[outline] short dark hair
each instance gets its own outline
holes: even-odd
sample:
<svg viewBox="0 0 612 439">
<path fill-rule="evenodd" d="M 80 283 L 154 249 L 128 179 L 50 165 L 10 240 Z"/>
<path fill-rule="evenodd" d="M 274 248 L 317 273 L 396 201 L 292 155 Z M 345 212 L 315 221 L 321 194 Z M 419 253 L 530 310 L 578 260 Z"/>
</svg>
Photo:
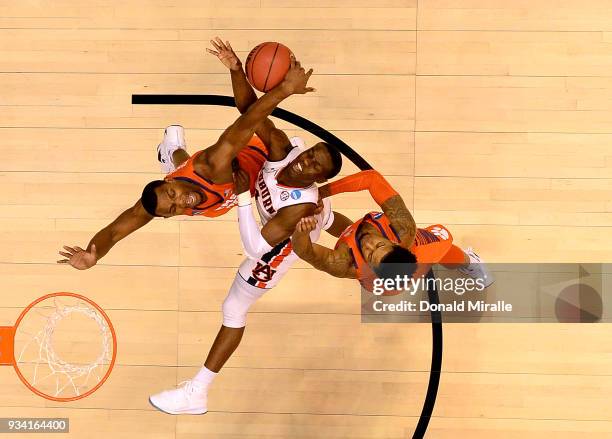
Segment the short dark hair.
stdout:
<svg viewBox="0 0 612 439">
<path fill-rule="evenodd" d="M 157 214 L 156 215 L 157 201 L 157 195 L 155 191 L 156 188 L 164 184 L 166 182 L 163 180 L 154 180 L 147 184 L 142 191 L 141 202 L 144 208 L 150 215 L 155 216 L 162 216 Z"/>
<path fill-rule="evenodd" d="M 342 155 L 338 149 L 334 146 L 326 142 L 320 142 L 325 145 L 330 155 L 332 163 L 332 169 L 326 177 L 328 179 L 335 177 L 340 171 L 342 167 Z"/>
<path fill-rule="evenodd" d="M 405 276 L 412 277 L 416 269 L 417 258 L 411 251 L 399 245 L 394 245 L 392 250 L 382 258 L 379 265 L 373 268 L 374 271 L 379 278 L 386 279 L 390 278 L 395 279 L 398 275 L 401 277 Z"/>
</svg>

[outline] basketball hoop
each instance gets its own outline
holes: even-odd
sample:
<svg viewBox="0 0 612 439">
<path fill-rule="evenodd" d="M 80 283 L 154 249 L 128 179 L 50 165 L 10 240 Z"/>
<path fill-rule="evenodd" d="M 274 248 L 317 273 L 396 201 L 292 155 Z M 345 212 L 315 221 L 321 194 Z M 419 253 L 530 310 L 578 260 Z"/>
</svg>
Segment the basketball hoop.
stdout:
<svg viewBox="0 0 612 439">
<path fill-rule="evenodd" d="M 115 364 L 117 345 L 116 335 L 111 321 L 102 308 L 91 300 L 79 294 L 60 292 L 46 295 L 36 300 L 26 307 L 18 318 L 14 326 L 0 326 L 0 365 L 12 365 L 21 381 L 34 393 L 46 399 L 61 402 L 75 401 L 87 397 L 100 388 L 108 378 Z"/>
</svg>

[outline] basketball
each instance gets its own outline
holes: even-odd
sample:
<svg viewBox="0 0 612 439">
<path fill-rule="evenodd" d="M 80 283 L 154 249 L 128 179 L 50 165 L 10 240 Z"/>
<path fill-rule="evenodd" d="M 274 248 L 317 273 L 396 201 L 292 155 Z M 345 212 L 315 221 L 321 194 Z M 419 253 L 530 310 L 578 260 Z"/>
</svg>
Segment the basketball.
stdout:
<svg viewBox="0 0 612 439">
<path fill-rule="evenodd" d="M 262 92 L 267 92 L 282 82 L 290 66 L 290 57 L 291 53 L 290 49 L 281 43 L 273 42 L 264 42 L 255 47 L 249 54 L 246 60 L 245 70 L 249 83 L 256 89 Z"/>
</svg>

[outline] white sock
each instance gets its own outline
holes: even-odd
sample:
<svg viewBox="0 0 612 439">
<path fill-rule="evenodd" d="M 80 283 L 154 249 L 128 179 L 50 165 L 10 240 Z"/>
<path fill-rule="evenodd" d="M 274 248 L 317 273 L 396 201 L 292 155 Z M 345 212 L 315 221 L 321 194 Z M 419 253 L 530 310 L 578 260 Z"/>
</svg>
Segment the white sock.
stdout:
<svg viewBox="0 0 612 439">
<path fill-rule="evenodd" d="M 216 377 L 218 373 L 213 372 L 204 366 L 203 366 L 193 379 L 193 381 L 205 387 L 208 387 Z"/>
</svg>

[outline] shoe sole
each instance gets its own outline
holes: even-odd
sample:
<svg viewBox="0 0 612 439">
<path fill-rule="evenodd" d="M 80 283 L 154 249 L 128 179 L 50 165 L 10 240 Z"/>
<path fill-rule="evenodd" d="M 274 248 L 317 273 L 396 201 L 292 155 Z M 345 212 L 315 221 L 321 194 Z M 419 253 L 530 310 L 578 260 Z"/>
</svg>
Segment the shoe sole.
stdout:
<svg viewBox="0 0 612 439">
<path fill-rule="evenodd" d="M 174 415 L 190 414 L 191 415 L 202 415 L 207 413 L 207 410 L 203 412 L 199 411 L 190 411 L 174 412 L 170 412 L 162 409 L 155 405 L 151 400 L 151 398 L 148 399 L 148 400 L 151 406 L 152 406 L 159 411 L 160 411 L 167 414 Z"/>
<path fill-rule="evenodd" d="M 161 168 L 162 173 L 169 174 L 175 171 L 176 169 L 173 165 L 171 166 L 168 164 L 162 162 L 162 158 L 161 143 L 157 148 L 157 158 Z"/>
</svg>

